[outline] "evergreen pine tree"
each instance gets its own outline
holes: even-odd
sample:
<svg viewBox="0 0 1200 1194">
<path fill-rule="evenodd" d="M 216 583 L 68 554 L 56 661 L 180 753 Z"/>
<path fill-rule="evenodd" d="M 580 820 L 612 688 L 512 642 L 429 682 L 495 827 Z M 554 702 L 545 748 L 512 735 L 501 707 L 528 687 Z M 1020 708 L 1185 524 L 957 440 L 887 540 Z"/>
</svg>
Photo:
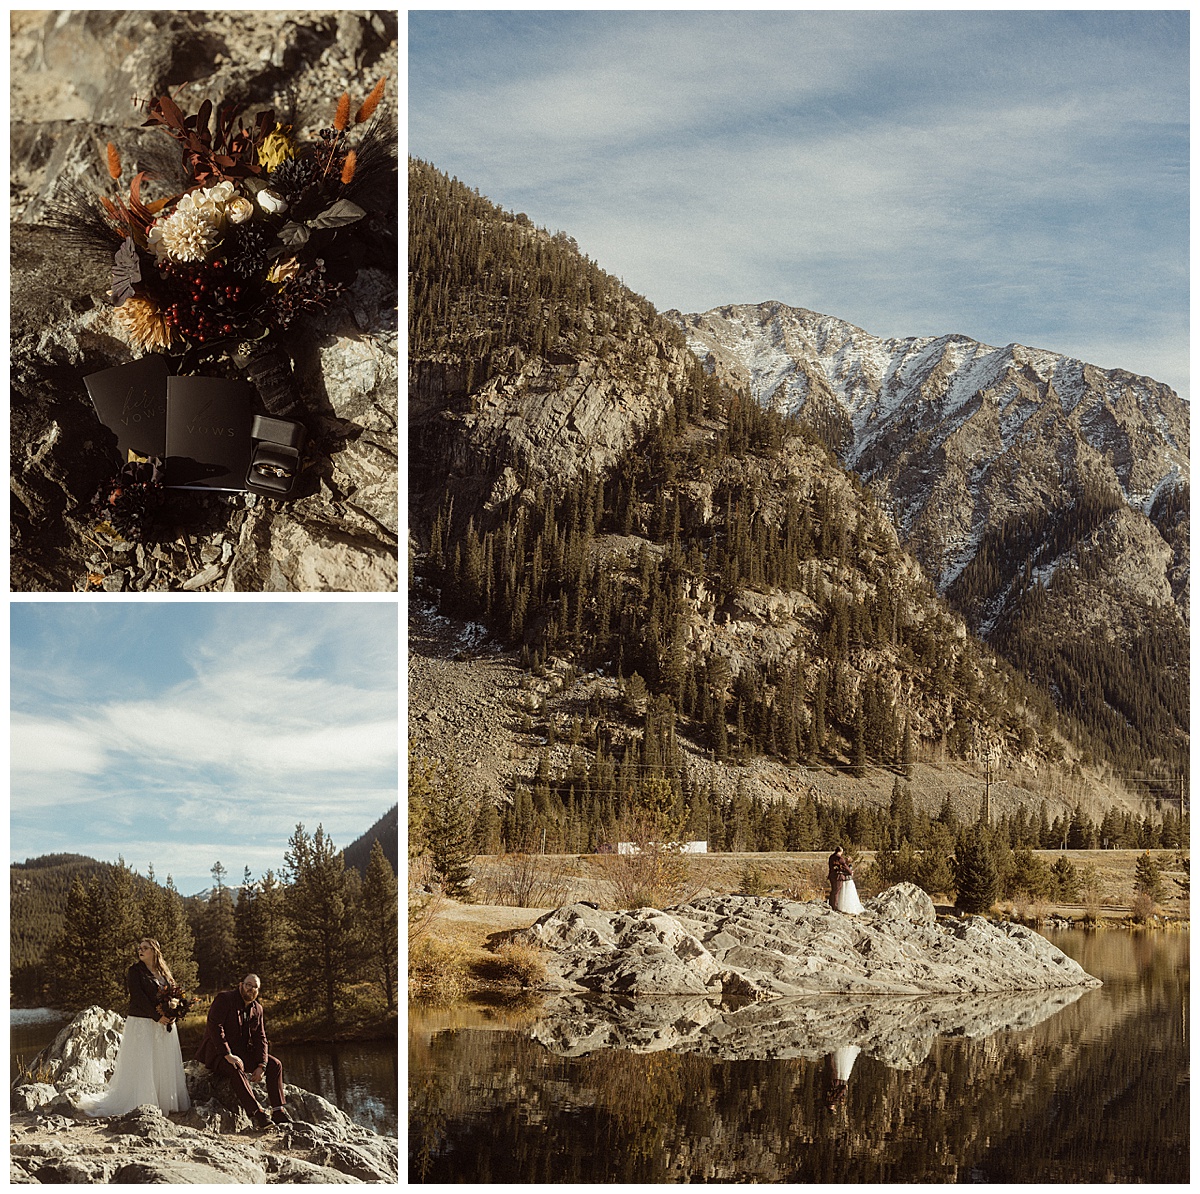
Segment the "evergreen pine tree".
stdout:
<svg viewBox="0 0 1200 1194">
<path fill-rule="evenodd" d="M 237 939 L 235 909 L 232 896 L 225 883 L 226 869 L 218 859 L 211 869 L 213 884 L 208 900 L 198 918 L 195 931 L 200 985 L 205 991 L 216 991 L 233 986 L 242 976 L 238 975 Z"/>
<path fill-rule="evenodd" d="M 165 887 L 160 887 L 154 882 L 152 867 L 149 874 L 150 884 L 142 904 L 142 936 L 155 938 L 177 984 L 190 993 L 197 988 L 198 970 L 195 958 L 195 942 L 182 899 L 175 886 L 172 877 L 168 875 Z"/>
<path fill-rule="evenodd" d="M 982 834 L 977 827 L 966 839 L 958 851 L 954 863 L 954 869 L 957 888 L 956 907 L 964 912 L 986 912 L 999 896 L 999 877 L 996 865 Z"/>
<path fill-rule="evenodd" d="M 382 988 L 389 1013 L 395 1010 L 398 960 L 398 891 L 397 878 L 383 851 L 381 843 L 376 839 L 373 843 L 363 883 L 360 904 L 360 929 L 362 933 L 363 953 L 371 976 Z"/>
<path fill-rule="evenodd" d="M 354 955 L 353 894 L 342 856 L 320 825 L 311 839 L 299 823 L 285 851 L 285 910 L 293 932 L 292 977 L 294 988 L 313 1006 L 321 1009 L 327 1027 L 335 1023 L 337 1008 L 351 979 L 350 960 Z"/>
<path fill-rule="evenodd" d="M 1161 872 L 1159 866 L 1148 852 L 1144 852 L 1138 859 L 1135 866 L 1135 892 L 1149 896 L 1156 903 L 1161 901 L 1163 897 L 1163 886 Z"/>
<path fill-rule="evenodd" d="M 426 831 L 434 872 L 449 898 L 464 900 L 469 896 L 470 863 L 474 856 L 474 819 L 456 767 L 450 765 L 432 785 L 427 795 L 425 813 Z"/>
</svg>

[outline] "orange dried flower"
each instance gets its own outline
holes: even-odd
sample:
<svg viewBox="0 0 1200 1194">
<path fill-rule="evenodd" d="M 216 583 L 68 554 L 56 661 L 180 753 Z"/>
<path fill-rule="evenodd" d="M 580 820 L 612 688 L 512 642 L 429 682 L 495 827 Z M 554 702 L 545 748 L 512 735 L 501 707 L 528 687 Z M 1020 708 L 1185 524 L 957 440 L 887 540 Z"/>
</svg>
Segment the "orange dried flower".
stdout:
<svg viewBox="0 0 1200 1194">
<path fill-rule="evenodd" d="M 338 102 L 335 117 L 333 123 L 333 127 L 340 132 L 346 129 L 349 117 L 350 99 L 349 94 L 344 92 Z"/>
<path fill-rule="evenodd" d="M 349 184 L 353 177 L 356 165 L 356 152 L 352 150 L 347 154 L 341 175 L 341 181 L 343 185 Z"/>
<path fill-rule="evenodd" d="M 383 76 L 374 87 L 358 111 L 355 117 L 355 123 L 359 124 L 365 121 L 373 114 L 383 95 L 387 76 Z"/>
<path fill-rule="evenodd" d="M 163 349 L 168 348 L 172 340 L 172 332 L 168 327 L 162 312 L 154 301 L 144 296 L 134 295 L 117 307 L 115 313 L 136 345 L 144 350 Z"/>
<path fill-rule="evenodd" d="M 116 147 L 112 142 L 107 142 L 107 164 L 110 175 L 113 179 L 118 179 L 121 174 L 121 163 L 119 153 Z"/>
</svg>

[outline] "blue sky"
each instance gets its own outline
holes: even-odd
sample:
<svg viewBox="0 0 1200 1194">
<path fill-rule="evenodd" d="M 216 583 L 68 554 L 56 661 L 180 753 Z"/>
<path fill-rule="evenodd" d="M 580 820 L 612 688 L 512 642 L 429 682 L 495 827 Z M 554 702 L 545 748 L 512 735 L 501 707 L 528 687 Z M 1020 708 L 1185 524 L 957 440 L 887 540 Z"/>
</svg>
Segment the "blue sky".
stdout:
<svg viewBox="0 0 1200 1194">
<path fill-rule="evenodd" d="M 582 250 L 662 310 L 702 311 L 726 303 L 776 300 L 843 318 L 879 336 L 964 334 L 996 346 L 1017 342 L 1156 377 L 1188 396 L 1189 23 L 1188 12 L 851 12 L 531 12 L 415 11 L 409 15 L 409 150 L 503 206 L 575 237 Z"/>
<path fill-rule="evenodd" d="M 300 821 L 311 834 L 321 823 L 339 848 L 348 845 L 397 802 L 397 607 L 394 602 L 13 602 L 11 603 L 11 861 L 70 851 L 113 862 L 120 856 L 142 875 L 152 863 L 160 882 L 170 874 L 183 895 L 206 888 L 214 861 L 220 860 L 233 880 L 281 867 L 288 837 Z"/>
</svg>

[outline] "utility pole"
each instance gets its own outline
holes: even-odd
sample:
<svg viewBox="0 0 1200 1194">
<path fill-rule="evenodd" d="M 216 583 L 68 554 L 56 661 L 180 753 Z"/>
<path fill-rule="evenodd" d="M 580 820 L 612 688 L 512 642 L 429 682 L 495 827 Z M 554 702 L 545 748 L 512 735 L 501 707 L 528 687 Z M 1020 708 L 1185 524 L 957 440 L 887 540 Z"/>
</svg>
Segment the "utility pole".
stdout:
<svg viewBox="0 0 1200 1194">
<path fill-rule="evenodd" d="M 992 767 L 993 763 L 993 749 L 991 745 L 986 748 L 985 759 L 985 817 L 986 823 L 990 827 L 992 821 L 990 795 L 990 788 L 993 781 Z"/>
</svg>

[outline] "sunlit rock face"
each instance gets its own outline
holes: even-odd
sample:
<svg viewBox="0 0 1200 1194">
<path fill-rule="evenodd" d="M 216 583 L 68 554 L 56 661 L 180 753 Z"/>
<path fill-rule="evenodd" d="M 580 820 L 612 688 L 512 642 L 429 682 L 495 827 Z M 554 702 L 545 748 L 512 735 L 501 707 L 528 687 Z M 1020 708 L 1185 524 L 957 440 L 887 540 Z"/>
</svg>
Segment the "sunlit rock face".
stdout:
<svg viewBox="0 0 1200 1194">
<path fill-rule="evenodd" d="M 666 311 L 708 370 L 744 387 L 763 404 L 793 415 L 813 428 L 890 506 L 901 540 L 953 601 L 954 586 L 983 547 L 1002 533 L 1008 553 L 1017 539 L 1044 587 L 1098 553 L 1106 564 L 1102 578 L 1087 577 L 1092 599 L 1074 603 L 1119 636 L 1142 606 L 1161 606 L 1187 618 L 1189 565 L 1186 513 L 1167 512 L 1172 493 L 1187 492 L 1189 473 L 1189 408 L 1169 385 L 1119 369 L 1108 370 L 1046 350 L 1012 343 L 998 348 L 958 335 L 881 338 L 834 317 L 775 302 L 720 307 L 697 315 Z M 1064 545 L 1064 532 L 1086 492 L 1110 493 L 1117 505 L 1106 520 Z M 1019 592 L 1004 583 L 986 589 L 976 625 L 985 638 L 1012 613 Z"/>
<path fill-rule="evenodd" d="M 879 994 L 930 994 L 1035 991 L 1100 985 L 1076 963 L 1030 928 L 970 916 L 937 922 L 929 896 L 912 884 L 900 884 L 865 902 L 865 913 L 850 917 L 823 903 L 734 895 L 708 897 L 665 911 L 648 908 L 612 913 L 582 902 L 545 914 L 521 936 L 545 949 L 550 989 L 637 995 L 726 995 L 759 1000 L 816 993 Z"/>
</svg>

